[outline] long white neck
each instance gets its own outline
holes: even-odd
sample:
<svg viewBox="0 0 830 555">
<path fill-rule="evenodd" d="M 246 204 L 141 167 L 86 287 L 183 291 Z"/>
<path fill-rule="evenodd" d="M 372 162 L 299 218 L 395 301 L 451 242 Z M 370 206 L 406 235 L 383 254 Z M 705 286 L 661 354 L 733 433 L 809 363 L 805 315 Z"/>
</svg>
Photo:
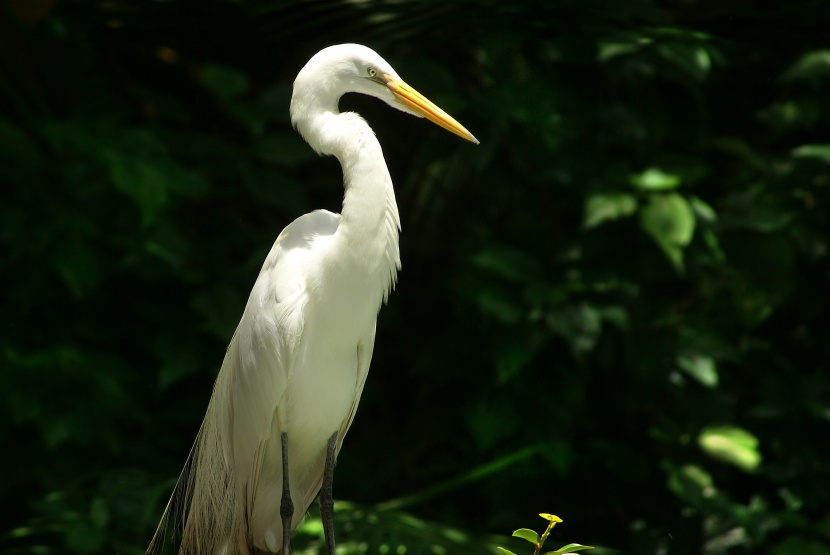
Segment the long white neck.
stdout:
<svg viewBox="0 0 830 555">
<path fill-rule="evenodd" d="M 336 250 L 344 256 L 356 262 L 368 271 L 367 280 L 377 280 L 378 290 L 384 301 L 395 282 L 397 271 L 400 267 L 399 240 L 400 221 L 392 183 L 379 142 L 368 124 L 356 113 L 338 113 L 336 106 L 326 109 L 309 110 L 304 114 L 293 114 L 295 124 L 299 132 L 318 153 L 336 156 L 342 165 L 345 190 L 340 224 L 335 235 Z"/>
</svg>

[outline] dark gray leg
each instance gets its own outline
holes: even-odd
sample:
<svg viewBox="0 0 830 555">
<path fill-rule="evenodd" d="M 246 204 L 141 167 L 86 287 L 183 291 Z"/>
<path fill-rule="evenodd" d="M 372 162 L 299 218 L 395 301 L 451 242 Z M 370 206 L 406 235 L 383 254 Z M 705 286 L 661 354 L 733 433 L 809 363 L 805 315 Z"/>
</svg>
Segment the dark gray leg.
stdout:
<svg viewBox="0 0 830 555">
<path fill-rule="evenodd" d="M 283 540 L 282 555 L 291 555 L 291 547 L 290 542 L 291 530 L 291 526 L 294 509 L 290 493 L 288 470 L 287 435 L 284 431 L 281 436 L 282 461 L 283 479 L 282 494 L 280 506 L 280 515 L 282 520 L 283 536 Z"/>
<path fill-rule="evenodd" d="M 327 548 L 327 555 L 335 555 L 335 543 L 333 521 L 333 496 L 332 492 L 333 474 L 335 463 L 335 455 L 338 433 L 336 432 L 328 439 L 323 481 L 319 496 L 319 503 L 321 516 Z"/>
</svg>

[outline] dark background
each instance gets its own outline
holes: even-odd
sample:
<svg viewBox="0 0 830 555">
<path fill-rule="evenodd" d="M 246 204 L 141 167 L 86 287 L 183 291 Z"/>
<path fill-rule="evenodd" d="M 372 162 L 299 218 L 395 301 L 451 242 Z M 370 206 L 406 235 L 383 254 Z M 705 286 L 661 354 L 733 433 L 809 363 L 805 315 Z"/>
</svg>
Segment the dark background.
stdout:
<svg viewBox="0 0 830 555">
<path fill-rule="evenodd" d="M 260 265 L 281 228 L 313 208 L 339 209 L 343 189 L 336 160 L 317 158 L 290 127 L 287 113 L 293 77 L 313 53 L 330 43 L 359 42 L 375 48 L 406 80 L 466 125 L 482 142 L 478 147 L 372 99 L 346 96 L 340 106 L 363 114 L 379 135 L 396 187 L 403 227 L 400 283 L 380 315 L 372 371 L 339 461 L 335 492 L 340 543 L 347 553 L 487 553 L 497 544 L 528 555 L 533 546 L 507 537 L 516 527 L 544 528 L 539 511 L 563 517 L 548 544 L 553 549 L 572 541 L 604 547 L 598 554 L 830 554 L 830 257 L 830 11 L 826 1 L 684 0 L 419 1 L 119 0 L 3 0 L 0 15 L 0 278 L 3 296 L 0 344 L 0 552 L 18 554 L 143 553 L 204 414 L 213 381 Z M 320 527 L 313 516 L 297 534 L 296 547 L 316 554 Z"/>
</svg>

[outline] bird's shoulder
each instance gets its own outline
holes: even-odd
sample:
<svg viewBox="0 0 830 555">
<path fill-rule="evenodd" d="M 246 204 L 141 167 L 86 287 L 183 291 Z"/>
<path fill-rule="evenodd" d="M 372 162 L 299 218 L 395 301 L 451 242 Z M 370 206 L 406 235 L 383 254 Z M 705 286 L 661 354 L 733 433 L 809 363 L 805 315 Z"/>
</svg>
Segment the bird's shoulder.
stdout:
<svg viewBox="0 0 830 555">
<path fill-rule="evenodd" d="M 229 350 L 239 347 L 239 360 L 235 362 L 241 368 L 272 367 L 290 371 L 292 356 L 302 335 L 305 319 L 305 309 L 309 298 L 308 283 L 312 280 L 321 245 L 336 232 L 340 222 L 340 215 L 324 210 L 317 210 L 299 217 L 282 230 L 266 258 L 250 294 L 248 301 Z"/>
<path fill-rule="evenodd" d="M 277 293 L 279 298 L 285 298 L 298 287 L 303 286 L 309 272 L 313 270 L 316 253 L 320 246 L 334 235 L 340 224 L 340 215 L 324 210 L 316 210 L 299 217 L 283 229 L 277 238 L 265 260 L 257 281 L 259 285 L 265 286 Z"/>
<path fill-rule="evenodd" d="M 337 231 L 340 221 L 340 215 L 324 210 L 317 210 L 299 217 L 283 229 L 274 243 L 264 262 L 252 289 L 242 318 L 238 327 L 235 339 L 245 344 L 282 342 L 286 337 L 300 337 L 304 325 L 305 309 L 308 298 L 308 285 L 313 279 L 320 246 Z"/>
<path fill-rule="evenodd" d="M 340 214 L 334 213 L 327 210 L 319 209 L 303 215 L 297 218 L 291 223 L 283 229 L 277 239 L 277 243 L 283 244 L 283 248 L 301 248 L 316 237 L 333 235 L 337 230 L 339 226 L 341 218 Z"/>
<path fill-rule="evenodd" d="M 294 257 L 303 257 L 312 250 L 318 240 L 333 236 L 339 227 L 341 215 L 324 210 L 316 210 L 299 217 L 283 229 L 277 238 L 265 261 L 263 269 L 271 268 L 280 264 L 286 264 L 286 259 Z"/>
</svg>

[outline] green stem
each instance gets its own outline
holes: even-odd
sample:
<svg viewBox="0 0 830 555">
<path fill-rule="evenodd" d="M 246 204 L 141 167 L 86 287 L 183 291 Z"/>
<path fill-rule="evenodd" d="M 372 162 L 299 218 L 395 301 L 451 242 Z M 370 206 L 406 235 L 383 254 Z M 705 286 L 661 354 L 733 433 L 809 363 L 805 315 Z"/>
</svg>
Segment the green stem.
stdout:
<svg viewBox="0 0 830 555">
<path fill-rule="evenodd" d="M 546 529 L 541 536 L 538 542 L 536 543 L 535 548 L 534 555 L 538 555 L 540 551 L 550 532 L 556 523 L 554 521 L 550 521 Z"/>
<path fill-rule="evenodd" d="M 525 448 L 485 464 L 474 468 L 462 475 L 440 483 L 432 487 L 420 492 L 379 503 L 376 507 L 377 510 L 395 510 L 422 502 L 430 498 L 435 497 L 448 491 L 489 476 L 542 451 L 544 446 L 540 444 Z"/>
</svg>

